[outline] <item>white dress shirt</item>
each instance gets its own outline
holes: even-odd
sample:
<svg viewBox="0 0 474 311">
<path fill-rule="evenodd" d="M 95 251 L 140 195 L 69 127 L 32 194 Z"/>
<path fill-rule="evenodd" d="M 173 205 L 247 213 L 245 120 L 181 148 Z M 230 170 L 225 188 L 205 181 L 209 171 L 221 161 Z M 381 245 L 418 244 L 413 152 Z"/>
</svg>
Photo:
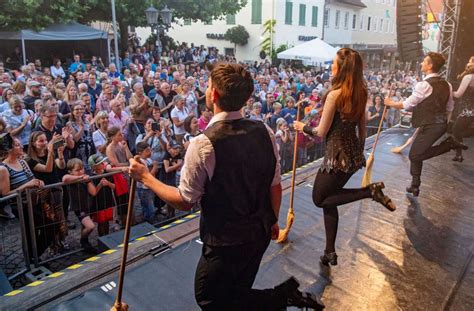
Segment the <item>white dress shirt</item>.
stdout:
<svg viewBox="0 0 474 311">
<path fill-rule="evenodd" d="M 417 105 L 427 98 L 432 94 L 433 88 L 426 80 L 432 77 L 437 77 L 440 75 L 436 73 L 433 73 L 426 76 L 422 81 L 417 83 L 411 96 L 406 99 L 403 103 L 403 108 L 408 111 L 412 111 Z M 449 99 L 446 108 L 446 112 L 450 112 L 454 110 L 454 104 L 452 87 L 450 83 L 448 82 L 450 93 Z"/>
<path fill-rule="evenodd" d="M 180 183 L 178 188 L 183 200 L 189 203 L 195 203 L 199 201 L 204 193 L 204 188 L 207 178 L 212 179 L 216 163 L 215 152 L 211 142 L 206 135 L 199 135 L 190 141 L 185 157 L 184 164 L 181 171 Z M 276 161 L 275 171 L 271 186 L 277 185 L 281 182 L 280 167 L 280 161 L 278 149 L 273 131 L 266 125 L 271 140 Z M 221 112 L 215 115 L 210 121 L 208 127 L 216 122 L 226 120 L 235 120 L 243 118 L 239 110 L 232 112 Z"/>
</svg>

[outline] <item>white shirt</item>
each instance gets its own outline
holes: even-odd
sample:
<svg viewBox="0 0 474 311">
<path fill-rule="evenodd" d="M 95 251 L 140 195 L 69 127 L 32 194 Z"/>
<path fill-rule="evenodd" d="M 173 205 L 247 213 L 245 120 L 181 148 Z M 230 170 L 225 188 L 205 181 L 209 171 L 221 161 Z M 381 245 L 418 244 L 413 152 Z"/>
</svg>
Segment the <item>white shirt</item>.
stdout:
<svg viewBox="0 0 474 311">
<path fill-rule="evenodd" d="M 183 109 L 181 110 L 176 107 L 171 111 L 171 118 L 178 118 L 178 119 L 181 123 L 189 114 L 188 110 L 186 106 L 183 106 Z M 184 135 L 186 132 L 184 128 L 184 125 L 179 126 L 174 125 L 174 121 L 173 123 L 173 127 L 175 135 Z"/>
<path fill-rule="evenodd" d="M 190 141 L 185 157 L 184 164 L 181 171 L 180 183 L 178 188 L 182 198 L 187 202 L 192 204 L 198 202 L 204 193 L 204 187 L 207 179 L 212 180 L 216 164 L 215 152 L 211 142 L 206 135 L 199 135 Z M 280 161 L 278 149 L 273 131 L 266 125 L 271 140 L 276 161 L 275 171 L 271 186 L 277 185 L 281 182 L 280 167 Z M 215 115 L 210 121 L 208 127 L 216 122 L 224 120 L 235 120 L 243 118 L 239 110 L 232 112 L 222 112 Z"/>
<path fill-rule="evenodd" d="M 436 73 L 433 73 L 426 76 L 422 81 L 417 83 L 411 96 L 406 99 L 403 103 L 403 108 L 408 111 L 412 111 L 414 107 L 415 107 L 420 103 L 427 98 L 432 94 L 433 88 L 426 80 L 432 77 L 437 77 L 440 75 Z M 451 84 L 448 82 L 449 87 L 450 91 L 450 94 L 446 108 L 446 112 L 450 112 L 454 110 L 454 104 L 452 88 Z"/>
<path fill-rule="evenodd" d="M 51 74 L 54 78 L 57 78 L 58 76 L 63 78 L 65 77 L 65 73 L 62 67 L 56 68 L 55 66 L 51 66 L 50 68 Z"/>
</svg>

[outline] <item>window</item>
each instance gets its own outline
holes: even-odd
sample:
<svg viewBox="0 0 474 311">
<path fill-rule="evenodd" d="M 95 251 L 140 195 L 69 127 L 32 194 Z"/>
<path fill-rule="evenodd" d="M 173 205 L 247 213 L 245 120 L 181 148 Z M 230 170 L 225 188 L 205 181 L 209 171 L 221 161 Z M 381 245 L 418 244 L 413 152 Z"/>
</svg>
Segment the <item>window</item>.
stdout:
<svg viewBox="0 0 474 311">
<path fill-rule="evenodd" d="M 355 14 L 353 14 L 352 23 L 352 29 L 355 30 L 356 30 L 357 22 L 357 15 Z"/>
<path fill-rule="evenodd" d="M 300 4 L 299 7 L 299 25 L 301 26 L 305 26 L 306 9 L 306 5 L 304 4 Z"/>
<path fill-rule="evenodd" d="M 231 14 L 230 14 L 226 16 L 226 24 L 229 25 L 235 25 L 236 23 L 235 19 L 236 21 L 235 15 Z"/>
<path fill-rule="evenodd" d="M 289 1 L 286 1 L 285 6 L 285 24 L 288 25 L 292 25 L 292 15 L 293 3 Z"/>
<path fill-rule="evenodd" d="M 377 32 L 377 20 L 376 18 L 372 18 L 372 28 L 374 32 Z"/>
<path fill-rule="evenodd" d="M 385 20 L 385 28 L 384 29 L 386 33 L 389 33 L 389 20 Z"/>
<path fill-rule="evenodd" d="M 371 17 L 370 16 L 368 17 L 367 30 L 370 31 L 371 27 Z"/>
<path fill-rule="evenodd" d="M 312 17 L 311 26 L 316 27 L 318 26 L 318 7 L 316 6 L 312 6 Z"/>
<path fill-rule="evenodd" d="M 359 29 L 362 31 L 364 28 L 364 23 L 365 15 L 361 15 L 359 21 L 360 25 L 359 23 Z"/>
<path fill-rule="evenodd" d="M 339 28 L 340 18 L 340 10 L 336 10 L 335 23 L 335 28 Z"/>
<path fill-rule="evenodd" d="M 251 21 L 252 24 L 261 24 L 262 22 L 262 0 L 252 0 L 252 4 Z"/>
<path fill-rule="evenodd" d="M 395 22 L 394 20 L 391 24 L 391 33 L 394 33 L 395 26 Z"/>
<path fill-rule="evenodd" d="M 383 32 L 383 28 L 384 20 L 385 19 L 381 18 L 379 24 L 379 32 Z"/>
<path fill-rule="evenodd" d="M 349 12 L 346 12 L 344 18 L 344 29 L 348 29 L 349 16 Z"/>
<path fill-rule="evenodd" d="M 191 25 L 191 19 L 184 19 L 184 25 Z"/>
<path fill-rule="evenodd" d="M 323 21 L 324 27 L 329 27 L 329 21 L 330 13 L 330 9 L 326 9 L 324 10 L 324 14 Z"/>
</svg>

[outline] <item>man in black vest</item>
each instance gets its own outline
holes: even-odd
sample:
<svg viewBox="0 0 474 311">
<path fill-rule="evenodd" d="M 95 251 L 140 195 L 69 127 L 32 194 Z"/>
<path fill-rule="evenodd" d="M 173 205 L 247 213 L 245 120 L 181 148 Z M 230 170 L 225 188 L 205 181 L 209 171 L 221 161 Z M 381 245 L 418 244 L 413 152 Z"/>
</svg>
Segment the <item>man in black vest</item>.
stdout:
<svg viewBox="0 0 474 311">
<path fill-rule="evenodd" d="M 410 172 L 412 176 L 412 184 L 405 190 L 415 196 L 418 196 L 420 191 L 421 176 L 423 161 L 442 154 L 457 148 L 467 149 L 467 146 L 458 142 L 451 137 L 449 137 L 438 145 L 432 145 L 445 134 L 454 107 L 454 103 L 452 93 L 452 86 L 445 80 L 438 73 L 445 63 L 445 59 L 441 54 L 433 52 L 428 52 L 421 65 L 421 69 L 426 75 L 422 81 L 416 84 L 413 94 L 403 102 L 395 102 L 388 98 L 385 99 L 385 105 L 399 109 L 404 109 L 408 111 L 412 111 L 412 126 L 420 129 L 414 141 L 409 154 L 410 164 Z"/>
<path fill-rule="evenodd" d="M 189 144 L 181 174 L 180 184 L 178 188 L 165 185 L 154 178 L 143 165 L 131 160 L 131 175 L 141 181 L 167 203 L 181 210 L 189 210 L 193 203 L 200 201 L 202 208 L 200 222 L 200 238 L 203 243 L 202 254 L 197 267 L 195 278 L 195 296 L 198 304 L 204 310 L 279 310 L 287 306 L 310 307 L 321 310 L 323 306 L 316 297 L 308 293 L 302 293 L 297 289 L 299 284 L 293 277 L 272 289 L 258 290 L 252 288 L 263 255 L 271 239 L 276 239 L 279 233 L 278 220 L 282 192 L 278 153 L 273 132 L 261 122 L 242 118 L 240 111 L 253 91 L 253 83 L 250 73 L 241 66 L 234 64 L 219 64 L 212 70 L 206 95 L 206 106 L 214 111 L 214 115 L 203 134 L 194 138 Z"/>
</svg>

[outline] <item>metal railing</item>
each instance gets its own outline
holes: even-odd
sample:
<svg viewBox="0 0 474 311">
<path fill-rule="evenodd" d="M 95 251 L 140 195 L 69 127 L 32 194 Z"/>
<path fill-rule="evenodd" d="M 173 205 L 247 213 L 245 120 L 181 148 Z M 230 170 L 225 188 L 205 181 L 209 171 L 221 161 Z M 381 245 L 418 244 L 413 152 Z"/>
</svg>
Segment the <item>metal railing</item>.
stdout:
<svg viewBox="0 0 474 311">
<path fill-rule="evenodd" d="M 24 206 L 22 198 L 22 193 L 18 192 L 0 198 L 0 202 L 3 206 L 14 205 L 18 213 L 18 222 L 4 223 L 0 226 L 0 233 L 1 237 L 0 242 L 1 251 L 0 258 L 0 264 L 4 270 L 12 270 L 4 272 L 9 272 L 8 279 L 9 281 L 30 270 L 30 258 L 27 240 L 26 226 L 24 214 Z M 17 242 L 18 232 L 21 237 L 21 252 L 23 257 L 21 260 L 16 256 L 14 254 L 18 253 L 18 240 Z M 20 266 L 22 262 L 25 263 L 23 267 Z"/>
</svg>

